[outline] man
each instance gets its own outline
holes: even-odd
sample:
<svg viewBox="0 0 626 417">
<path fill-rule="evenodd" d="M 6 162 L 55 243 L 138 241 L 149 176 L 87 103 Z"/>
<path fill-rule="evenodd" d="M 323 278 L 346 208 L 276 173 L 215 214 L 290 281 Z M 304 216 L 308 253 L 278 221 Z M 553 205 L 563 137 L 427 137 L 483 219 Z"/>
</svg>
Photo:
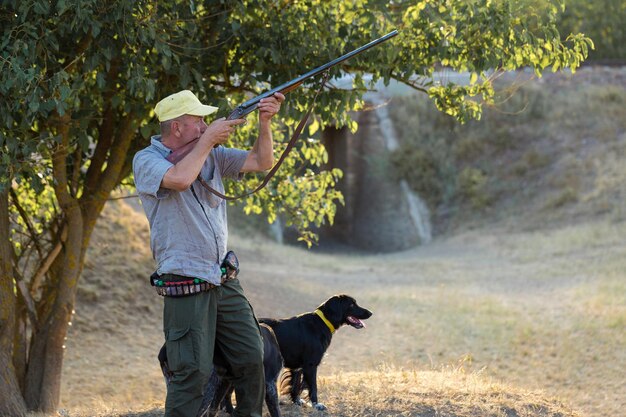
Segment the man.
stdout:
<svg viewBox="0 0 626 417">
<path fill-rule="evenodd" d="M 273 165 L 273 146 L 270 122 L 280 109 L 284 96 L 278 92 L 258 104 L 260 129 L 259 135 L 250 151 L 216 146 L 225 143 L 235 127 L 245 121 L 217 119 L 208 126 L 202 118 L 215 112 L 218 108 L 202 104 L 192 92 L 185 90 L 162 99 L 154 109 L 160 123 L 161 135 L 152 136 L 151 145 L 135 154 L 133 165 L 135 184 L 150 224 L 152 252 L 157 264 L 157 288 L 164 297 L 163 327 L 169 368 L 173 375 L 168 386 L 164 415 L 171 417 L 195 417 L 201 405 L 204 386 L 212 368 L 213 356 L 216 348 L 224 359 L 237 396 L 236 416 L 261 417 L 264 389 L 262 341 L 256 319 L 237 279 L 224 274 L 220 268 L 227 253 L 226 202 L 203 188 L 197 179 L 199 174 L 213 189 L 223 192 L 222 178 L 240 178 L 242 173 L 267 170 Z M 169 154 L 197 139 L 191 152 L 174 164 L 165 159 Z M 186 287 L 189 294 L 178 296 L 177 289 Z"/>
</svg>

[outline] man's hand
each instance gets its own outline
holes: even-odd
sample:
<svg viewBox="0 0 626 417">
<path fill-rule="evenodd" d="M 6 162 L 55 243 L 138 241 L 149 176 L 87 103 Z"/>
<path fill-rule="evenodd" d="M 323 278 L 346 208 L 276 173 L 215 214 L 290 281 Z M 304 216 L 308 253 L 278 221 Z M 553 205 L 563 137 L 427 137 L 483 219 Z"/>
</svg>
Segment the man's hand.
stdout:
<svg viewBox="0 0 626 417">
<path fill-rule="evenodd" d="M 265 98 L 260 100 L 258 104 L 259 115 L 259 119 L 261 123 L 265 122 L 269 122 L 279 111 L 281 107 L 281 103 L 285 100 L 285 96 L 277 91 L 273 96 Z"/>
<path fill-rule="evenodd" d="M 212 122 L 201 135 L 200 140 L 210 145 L 211 147 L 225 143 L 233 131 L 235 126 L 245 123 L 245 119 L 239 119 L 227 120 L 223 117 Z"/>
</svg>

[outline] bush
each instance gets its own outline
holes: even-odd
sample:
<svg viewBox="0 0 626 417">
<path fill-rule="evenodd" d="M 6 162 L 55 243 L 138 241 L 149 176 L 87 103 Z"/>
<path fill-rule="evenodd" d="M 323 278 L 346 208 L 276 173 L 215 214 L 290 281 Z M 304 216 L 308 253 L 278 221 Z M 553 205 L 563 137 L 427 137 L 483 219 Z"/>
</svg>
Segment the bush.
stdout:
<svg viewBox="0 0 626 417">
<path fill-rule="evenodd" d="M 550 156 L 540 153 L 536 149 L 532 149 L 524 153 L 524 154 L 512 167 L 512 172 L 513 174 L 521 177 L 535 170 L 541 169 L 549 165 L 552 161 Z"/>
<path fill-rule="evenodd" d="M 573 187 L 567 187 L 562 190 L 554 197 L 548 201 L 544 208 L 544 209 L 548 210 L 552 210 L 560 208 L 568 204 L 578 202 L 578 193 Z"/>
<path fill-rule="evenodd" d="M 459 174 L 457 180 L 457 193 L 461 199 L 469 203 L 472 207 L 480 209 L 486 207 L 489 202 L 489 194 L 487 190 L 488 177 L 484 172 L 479 169 L 469 167 L 465 167 Z"/>
<path fill-rule="evenodd" d="M 427 150 L 408 145 L 404 145 L 391 154 L 390 160 L 392 164 L 392 171 L 396 180 L 405 179 L 410 187 L 415 191 L 432 206 L 436 206 L 441 202 L 444 190 L 444 183 L 439 166 L 440 162 L 436 157 Z"/>
</svg>

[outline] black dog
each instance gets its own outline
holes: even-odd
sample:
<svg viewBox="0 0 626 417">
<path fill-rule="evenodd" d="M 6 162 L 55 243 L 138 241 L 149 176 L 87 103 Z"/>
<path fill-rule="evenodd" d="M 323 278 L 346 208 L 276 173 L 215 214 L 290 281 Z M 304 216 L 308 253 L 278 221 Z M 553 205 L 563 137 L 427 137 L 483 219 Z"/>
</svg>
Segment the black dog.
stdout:
<svg viewBox="0 0 626 417">
<path fill-rule="evenodd" d="M 303 382 L 308 388 L 310 401 L 317 410 L 325 410 L 325 406 L 318 402 L 317 389 L 317 369 L 324 355 L 330 344 L 334 331 L 345 324 L 361 330 L 365 324 L 361 321 L 370 318 L 373 312 L 359 306 L 354 298 L 347 295 L 335 295 L 320 305 L 316 311 L 285 319 L 277 319 L 263 318 L 258 321 L 270 326 L 273 330 L 279 345 L 285 367 L 287 368 L 286 379 L 290 386 L 289 393 L 293 402 L 300 405 L 304 402 L 299 398 L 303 388 Z"/>
<path fill-rule="evenodd" d="M 260 324 L 260 328 L 264 347 L 264 356 L 263 360 L 265 379 L 265 400 L 271 417 L 281 417 L 278 400 L 277 379 L 283 367 L 283 362 L 279 346 L 273 331 L 268 325 Z M 203 402 L 197 416 L 215 416 L 221 402 L 228 413 L 232 414 L 233 408 L 230 399 L 234 386 L 225 378 L 220 378 L 218 372 L 215 368 L 221 368 L 221 373 L 228 372 L 227 368 L 220 352 L 216 350 L 214 357 L 214 368 L 208 381 L 205 389 Z M 172 375 L 168 367 L 165 345 L 163 345 L 158 355 L 159 362 L 167 385 Z"/>
<path fill-rule="evenodd" d="M 281 355 L 279 346 L 273 331 L 269 326 L 261 323 L 260 327 L 263 340 L 264 350 L 264 356 L 263 360 L 265 379 L 265 401 L 271 417 L 281 417 L 278 400 L 277 379 L 283 367 L 283 360 Z M 228 380 L 222 379 L 219 383 L 214 395 L 211 403 L 209 416 L 213 416 L 217 410 L 219 405 L 222 404 L 228 413 L 232 414 L 233 410 L 230 397 L 234 388 Z M 210 388 L 208 385 L 205 391 L 205 401 L 212 396 L 207 392 Z"/>
</svg>

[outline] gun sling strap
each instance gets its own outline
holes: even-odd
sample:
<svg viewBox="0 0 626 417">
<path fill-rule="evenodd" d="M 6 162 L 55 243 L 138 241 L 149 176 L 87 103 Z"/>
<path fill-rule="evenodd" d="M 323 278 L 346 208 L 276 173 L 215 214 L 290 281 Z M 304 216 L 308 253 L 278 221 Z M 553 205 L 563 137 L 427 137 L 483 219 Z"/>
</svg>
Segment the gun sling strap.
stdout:
<svg viewBox="0 0 626 417">
<path fill-rule="evenodd" d="M 305 115 L 296 128 L 284 151 L 278 161 L 265 177 L 259 186 L 252 190 L 237 196 L 228 196 L 221 193 L 208 185 L 208 183 L 198 175 L 198 179 L 201 185 L 210 192 L 217 196 L 226 200 L 235 200 L 252 194 L 264 188 L 279 168 L 287 156 L 294 146 L 304 127 L 305 126 L 312 111 L 317 98 L 329 77 L 328 71 L 326 71 L 323 76 L 320 86 L 316 92 L 314 97 Z"/>
</svg>

